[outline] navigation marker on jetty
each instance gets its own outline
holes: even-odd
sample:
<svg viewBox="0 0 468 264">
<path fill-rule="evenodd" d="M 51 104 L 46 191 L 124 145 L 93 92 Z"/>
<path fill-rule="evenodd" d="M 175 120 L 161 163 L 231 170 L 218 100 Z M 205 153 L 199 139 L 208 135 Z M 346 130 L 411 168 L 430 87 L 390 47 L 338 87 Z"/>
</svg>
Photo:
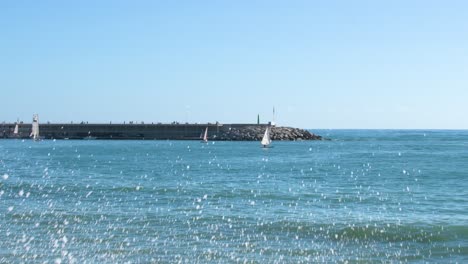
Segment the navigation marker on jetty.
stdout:
<svg viewBox="0 0 468 264">
<path fill-rule="evenodd" d="M 271 122 L 271 126 L 276 126 L 275 117 L 275 108 L 273 105 L 273 121 Z"/>
</svg>

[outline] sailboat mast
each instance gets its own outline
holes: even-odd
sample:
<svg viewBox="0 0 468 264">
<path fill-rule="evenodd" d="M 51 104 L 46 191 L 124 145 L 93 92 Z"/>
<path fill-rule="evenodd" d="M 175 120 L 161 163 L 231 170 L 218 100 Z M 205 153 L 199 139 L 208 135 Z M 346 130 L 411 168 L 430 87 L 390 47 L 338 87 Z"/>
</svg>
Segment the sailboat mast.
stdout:
<svg viewBox="0 0 468 264">
<path fill-rule="evenodd" d="M 275 108 L 273 105 L 273 123 L 272 121 L 271 125 L 274 126 L 276 125 L 275 118 Z"/>
</svg>

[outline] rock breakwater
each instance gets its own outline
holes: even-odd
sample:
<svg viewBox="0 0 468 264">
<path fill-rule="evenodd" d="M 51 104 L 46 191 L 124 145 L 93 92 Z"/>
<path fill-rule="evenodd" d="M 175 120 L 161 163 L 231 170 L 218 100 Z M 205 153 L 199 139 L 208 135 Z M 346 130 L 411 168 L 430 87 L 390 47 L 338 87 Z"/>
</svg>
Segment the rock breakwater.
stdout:
<svg viewBox="0 0 468 264">
<path fill-rule="evenodd" d="M 233 128 L 223 131 L 217 136 L 216 140 L 248 141 L 254 141 L 261 140 L 264 134 L 265 130 L 265 126 L 244 126 L 246 127 Z M 270 136 L 272 140 L 284 140 L 288 141 L 299 140 L 322 140 L 322 137 L 309 132 L 309 131 L 303 129 L 288 127 L 271 127 Z"/>
</svg>

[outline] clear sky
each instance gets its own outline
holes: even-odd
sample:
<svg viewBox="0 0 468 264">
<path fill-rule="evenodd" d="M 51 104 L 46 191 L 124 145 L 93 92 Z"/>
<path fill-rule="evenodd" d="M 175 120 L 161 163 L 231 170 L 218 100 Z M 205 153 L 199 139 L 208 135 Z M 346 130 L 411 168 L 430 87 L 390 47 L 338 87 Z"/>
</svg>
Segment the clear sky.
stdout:
<svg viewBox="0 0 468 264">
<path fill-rule="evenodd" d="M 38 113 L 42 122 L 88 121 L 93 122 L 121 122 L 129 120 L 151 122 L 256 122 L 257 113 L 264 122 L 272 119 L 272 109 L 275 105 L 278 124 L 306 128 L 468 128 L 468 1 L 224 1 L 21 1 L 0 1 L 0 121 L 14 122 L 17 118 L 30 123 L 33 113 Z"/>
</svg>

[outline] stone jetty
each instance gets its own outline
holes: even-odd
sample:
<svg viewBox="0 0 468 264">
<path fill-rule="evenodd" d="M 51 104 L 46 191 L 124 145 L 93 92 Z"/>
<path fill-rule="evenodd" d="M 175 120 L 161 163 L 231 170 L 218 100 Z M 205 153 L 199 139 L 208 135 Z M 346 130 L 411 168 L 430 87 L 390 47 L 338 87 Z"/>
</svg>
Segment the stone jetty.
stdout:
<svg viewBox="0 0 468 264">
<path fill-rule="evenodd" d="M 272 140 L 320 140 L 323 138 L 306 130 L 297 128 L 272 126 L 268 124 L 234 124 L 208 123 L 203 124 L 197 123 L 180 123 L 174 122 L 170 124 L 154 123 L 129 123 L 89 124 L 85 122 L 79 123 L 47 123 L 39 124 L 39 137 L 45 139 L 95 139 L 118 140 L 199 140 L 207 129 L 208 140 L 253 141 L 261 140 L 267 127 L 271 127 L 270 136 Z M 0 138 L 25 139 L 30 138 L 32 130 L 32 124 L 18 123 L 0 123 Z"/>
<path fill-rule="evenodd" d="M 220 140 L 243 141 L 257 141 L 261 140 L 264 134 L 265 130 L 265 126 L 245 126 L 241 127 L 233 127 L 228 130 L 221 131 L 217 139 Z M 289 141 L 298 140 L 322 140 L 322 137 L 309 132 L 309 131 L 302 129 L 290 127 L 271 127 L 270 136 L 272 140 L 285 140 Z"/>
</svg>

